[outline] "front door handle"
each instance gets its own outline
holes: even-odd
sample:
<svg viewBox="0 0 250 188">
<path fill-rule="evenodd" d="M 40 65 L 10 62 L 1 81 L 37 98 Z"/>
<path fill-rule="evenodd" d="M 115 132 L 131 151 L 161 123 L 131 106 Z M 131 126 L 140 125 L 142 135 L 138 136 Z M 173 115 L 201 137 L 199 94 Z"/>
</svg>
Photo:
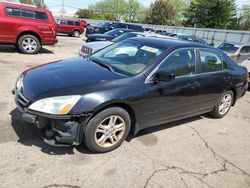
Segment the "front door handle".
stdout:
<svg viewBox="0 0 250 188">
<path fill-rule="evenodd" d="M 190 88 L 195 88 L 199 86 L 199 83 L 195 81 L 191 81 L 186 85 Z"/>
</svg>

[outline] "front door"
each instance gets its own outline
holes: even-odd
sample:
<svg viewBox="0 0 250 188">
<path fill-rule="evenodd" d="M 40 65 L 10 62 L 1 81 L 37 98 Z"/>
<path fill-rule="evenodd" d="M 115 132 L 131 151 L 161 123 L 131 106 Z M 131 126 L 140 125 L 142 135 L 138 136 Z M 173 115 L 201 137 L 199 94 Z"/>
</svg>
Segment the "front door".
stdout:
<svg viewBox="0 0 250 188">
<path fill-rule="evenodd" d="M 143 103 L 143 110 L 142 123 L 144 127 L 148 127 L 154 125 L 162 124 L 181 117 L 184 115 L 188 115 L 194 113 L 196 110 L 196 97 L 198 93 L 198 88 L 199 86 L 196 80 L 195 69 L 195 51 L 192 49 L 183 49 L 174 52 L 159 66 L 155 72 L 157 73 L 158 70 L 164 70 L 175 74 L 176 78 L 172 80 L 168 81 L 151 82 L 146 80 L 144 88 L 144 93 L 145 97 Z"/>
</svg>

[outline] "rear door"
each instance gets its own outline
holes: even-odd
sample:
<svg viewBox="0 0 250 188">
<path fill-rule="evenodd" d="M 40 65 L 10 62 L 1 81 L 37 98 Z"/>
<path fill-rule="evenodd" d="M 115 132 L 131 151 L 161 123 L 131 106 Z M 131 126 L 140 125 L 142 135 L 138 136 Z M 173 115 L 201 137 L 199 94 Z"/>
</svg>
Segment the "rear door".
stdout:
<svg viewBox="0 0 250 188">
<path fill-rule="evenodd" d="M 223 57 L 221 53 L 217 51 L 210 49 L 199 49 L 198 58 L 199 56 L 198 72 L 197 77 L 199 84 L 199 97 L 197 97 L 197 103 L 198 101 L 197 107 L 200 111 L 209 109 L 214 107 L 215 104 L 225 90 L 229 87 L 230 83 L 229 84 L 230 80 L 229 74 L 227 68 L 227 64 L 223 61 Z"/>
</svg>

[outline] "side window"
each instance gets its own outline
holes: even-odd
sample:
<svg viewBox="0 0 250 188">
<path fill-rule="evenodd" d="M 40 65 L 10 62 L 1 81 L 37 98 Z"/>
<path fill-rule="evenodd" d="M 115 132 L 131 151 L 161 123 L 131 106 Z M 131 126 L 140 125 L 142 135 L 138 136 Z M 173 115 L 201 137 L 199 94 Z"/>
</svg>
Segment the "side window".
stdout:
<svg viewBox="0 0 250 188">
<path fill-rule="evenodd" d="M 27 10 L 23 9 L 21 9 L 21 17 L 34 19 L 35 15 L 34 11 Z"/>
<path fill-rule="evenodd" d="M 190 49 L 182 49 L 184 50 L 179 50 L 170 55 L 163 63 L 160 67 L 161 70 L 164 70 L 175 73 L 177 75 L 175 76 L 180 76 L 194 74 L 195 70 L 195 54 L 194 50 Z"/>
<path fill-rule="evenodd" d="M 66 25 L 66 21 L 64 20 L 60 20 L 59 23 L 61 25 Z"/>
<path fill-rule="evenodd" d="M 6 10 L 6 14 L 7 16 L 20 17 L 20 9 L 19 8 L 15 8 L 7 7 Z"/>
<path fill-rule="evenodd" d="M 250 53 L 250 46 L 245 46 L 241 48 L 240 53 Z"/>
<path fill-rule="evenodd" d="M 47 14 L 44 12 L 35 11 L 35 19 L 47 21 L 48 19 Z"/>
<path fill-rule="evenodd" d="M 75 22 L 75 26 L 80 26 L 80 22 Z"/>
<path fill-rule="evenodd" d="M 211 72 L 222 71 L 223 69 L 223 62 L 220 56 L 215 52 L 208 50 L 201 49 L 200 52 L 201 67 L 201 71 L 204 73 L 205 72 Z"/>
<path fill-rule="evenodd" d="M 68 21 L 68 25 L 74 25 L 74 22 L 72 21 Z"/>
</svg>

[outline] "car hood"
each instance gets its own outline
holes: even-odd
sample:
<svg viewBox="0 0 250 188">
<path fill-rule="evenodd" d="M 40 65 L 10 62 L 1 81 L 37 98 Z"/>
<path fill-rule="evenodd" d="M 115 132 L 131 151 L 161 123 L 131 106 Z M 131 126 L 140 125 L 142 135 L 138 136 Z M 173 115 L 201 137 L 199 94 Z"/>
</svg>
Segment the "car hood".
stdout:
<svg viewBox="0 0 250 188">
<path fill-rule="evenodd" d="M 92 42 L 84 43 L 83 46 L 91 49 L 95 51 L 99 50 L 100 49 L 105 48 L 105 47 L 110 45 L 114 43 L 115 42 L 109 41 L 99 41 L 95 42 Z"/>
<path fill-rule="evenodd" d="M 87 86 L 92 86 L 95 84 L 101 83 L 102 84 L 109 81 L 125 78 L 126 77 L 121 75 L 110 71 L 94 63 L 89 60 L 85 60 L 81 58 L 76 58 L 72 59 L 62 60 L 55 62 L 50 63 L 42 65 L 29 69 L 22 74 L 24 75 L 23 82 L 23 95 L 28 99 L 33 102 L 40 99 L 45 98 L 58 96 L 71 95 L 76 95 L 83 94 L 87 92 L 88 88 Z"/>
</svg>

